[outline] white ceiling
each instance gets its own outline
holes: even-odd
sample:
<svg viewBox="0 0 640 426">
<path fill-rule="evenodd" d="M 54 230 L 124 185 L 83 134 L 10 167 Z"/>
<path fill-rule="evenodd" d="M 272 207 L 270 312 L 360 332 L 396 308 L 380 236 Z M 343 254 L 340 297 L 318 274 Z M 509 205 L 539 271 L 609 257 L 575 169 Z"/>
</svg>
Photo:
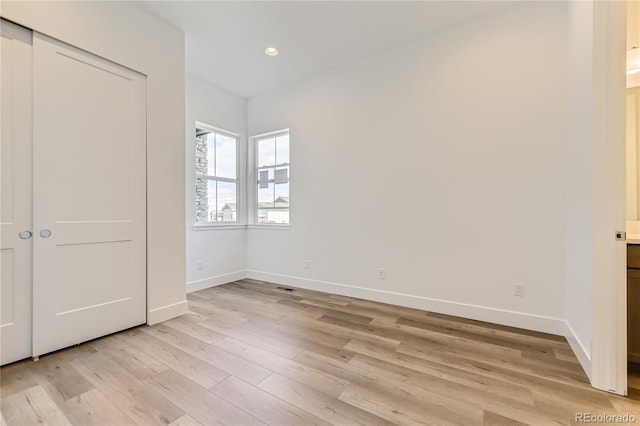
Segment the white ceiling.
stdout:
<svg viewBox="0 0 640 426">
<path fill-rule="evenodd" d="M 248 98 L 292 83 L 347 63 L 369 56 L 423 37 L 427 35 L 499 10 L 513 4 L 508 1 L 313 1 L 283 2 L 259 1 L 255 2 L 235 1 L 146 1 L 137 3 L 186 33 L 186 64 L 188 72 L 243 97 Z M 277 46 L 281 53 L 276 57 L 267 57 L 263 52 L 267 45 Z"/>
</svg>

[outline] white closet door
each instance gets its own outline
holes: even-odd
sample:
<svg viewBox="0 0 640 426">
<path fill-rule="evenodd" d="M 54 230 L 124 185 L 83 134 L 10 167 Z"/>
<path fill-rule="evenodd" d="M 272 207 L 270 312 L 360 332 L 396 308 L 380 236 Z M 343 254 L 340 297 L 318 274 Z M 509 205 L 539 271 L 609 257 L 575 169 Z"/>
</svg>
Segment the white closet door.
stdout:
<svg viewBox="0 0 640 426">
<path fill-rule="evenodd" d="M 34 184 L 33 355 L 39 355 L 143 323 L 146 319 L 146 108 L 145 76 L 34 32 L 33 80 L 34 100 Z"/>
<path fill-rule="evenodd" d="M 32 171 L 31 164 L 32 130 L 31 104 L 32 92 L 32 32 L 1 19 L 0 24 L 1 38 L 0 53 L 1 75 L 0 90 L 1 108 L 0 155 L 1 163 L 0 184 L 1 188 L 0 227 L 0 366 L 8 363 L 31 356 L 31 262 L 32 240 L 28 231 L 32 231 L 32 198 L 31 187 Z"/>
</svg>

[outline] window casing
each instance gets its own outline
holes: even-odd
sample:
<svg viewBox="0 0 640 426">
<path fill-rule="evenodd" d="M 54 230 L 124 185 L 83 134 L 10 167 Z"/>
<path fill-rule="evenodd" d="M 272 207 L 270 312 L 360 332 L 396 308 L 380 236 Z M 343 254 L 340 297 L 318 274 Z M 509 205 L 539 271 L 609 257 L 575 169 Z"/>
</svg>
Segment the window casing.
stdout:
<svg viewBox="0 0 640 426">
<path fill-rule="evenodd" d="M 196 224 L 238 224 L 239 164 L 239 140 L 238 136 L 202 123 L 196 123 L 195 160 L 196 184 Z"/>
<path fill-rule="evenodd" d="M 256 194 L 255 223 L 260 224 L 276 224 L 285 225 L 290 223 L 290 183 L 289 130 L 280 132 L 254 137 L 255 159 L 255 175 L 257 179 Z"/>
</svg>

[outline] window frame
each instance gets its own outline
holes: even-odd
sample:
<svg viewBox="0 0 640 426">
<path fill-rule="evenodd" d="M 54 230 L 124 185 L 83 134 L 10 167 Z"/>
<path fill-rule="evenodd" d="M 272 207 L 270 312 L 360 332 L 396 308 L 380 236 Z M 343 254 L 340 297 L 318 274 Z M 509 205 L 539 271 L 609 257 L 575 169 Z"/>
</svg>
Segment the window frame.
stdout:
<svg viewBox="0 0 640 426">
<path fill-rule="evenodd" d="M 253 195 L 253 203 L 250 223 L 248 225 L 249 228 L 258 229 L 266 229 L 264 228 L 289 230 L 291 228 L 292 222 L 292 214 L 291 203 L 288 208 L 289 214 L 289 219 L 288 223 L 267 223 L 258 221 L 259 199 L 259 193 L 258 189 L 259 179 L 259 171 L 262 169 L 274 169 L 274 180 L 275 178 L 275 170 L 279 167 L 288 167 L 289 171 L 288 181 L 289 185 L 289 200 L 291 197 L 291 133 L 289 128 L 278 130 L 251 136 L 251 148 L 253 151 L 253 162 L 252 167 L 251 180 Z M 283 135 L 289 135 L 289 162 L 260 167 L 259 164 L 259 141 L 270 138 L 276 138 Z M 277 150 L 277 146 L 274 148 Z"/>
<path fill-rule="evenodd" d="M 194 130 L 201 129 L 217 134 L 235 139 L 236 167 L 236 179 L 215 176 L 207 174 L 199 176 L 196 172 L 195 162 L 193 172 L 195 176 L 194 187 L 191 189 L 195 191 L 198 179 L 204 179 L 208 182 L 210 181 L 236 183 L 236 221 L 210 221 L 202 222 L 198 221 L 197 212 L 196 208 L 195 222 L 193 226 L 195 230 L 216 229 L 234 229 L 245 228 L 246 226 L 242 212 L 243 204 L 241 201 L 242 187 L 241 189 L 242 181 L 241 151 L 240 147 L 242 136 L 234 132 L 204 123 L 196 120 Z M 216 212 L 217 210 L 217 189 L 216 191 Z M 192 152 L 195 157 L 196 154 L 195 147 Z M 217 151 L 215 154 L 217 160 Z"/>
</svg>

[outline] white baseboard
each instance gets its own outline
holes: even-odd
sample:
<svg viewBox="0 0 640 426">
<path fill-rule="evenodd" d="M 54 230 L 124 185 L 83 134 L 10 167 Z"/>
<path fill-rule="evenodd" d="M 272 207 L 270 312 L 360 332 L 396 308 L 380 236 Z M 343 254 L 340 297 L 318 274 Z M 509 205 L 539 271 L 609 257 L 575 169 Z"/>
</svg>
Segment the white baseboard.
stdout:
<svg viewBox="0 0 640 426">
<path fill-rule="evenodd" d="M 182 315 L 187 313 L 188 309 L 188 301 L 187 300 L 149 310 L 147 314 L 147 324 L 151 325 L 165 321 Z"/>
<path fill-rule="evenodd" d="M 565 325 L 565 330 L 564 335 L 568 342 L 571 348 L 578 359 L 584 371 L 588 377 L 591 383 L 592 379 L 592 366 L 590 352 L 586 348 L 581 340 L 577 336 L 574 330 L 568 321 L 564 321 Z"/>
<path fill-rule="evenodd" d="M 462 303 L 436 299 L 413 295 L 386 291 L 296 277 L 249 270 L 246 275 L 247 278 L 308 289 L 333 293 L 341 295 L 429 311 L 520 328 L 564 336 L 566 329 L 565 321 L 561 319 Z"/>
<path fill-rule="evenodd" d="M 192 281 L 187 283 L 186 288 L 186 292 L 189 293 L 200 290 L 225 284 L 247 278 L 247 274 L 245 270 L 211 277 L 203 279 Z"/>
</svg>

